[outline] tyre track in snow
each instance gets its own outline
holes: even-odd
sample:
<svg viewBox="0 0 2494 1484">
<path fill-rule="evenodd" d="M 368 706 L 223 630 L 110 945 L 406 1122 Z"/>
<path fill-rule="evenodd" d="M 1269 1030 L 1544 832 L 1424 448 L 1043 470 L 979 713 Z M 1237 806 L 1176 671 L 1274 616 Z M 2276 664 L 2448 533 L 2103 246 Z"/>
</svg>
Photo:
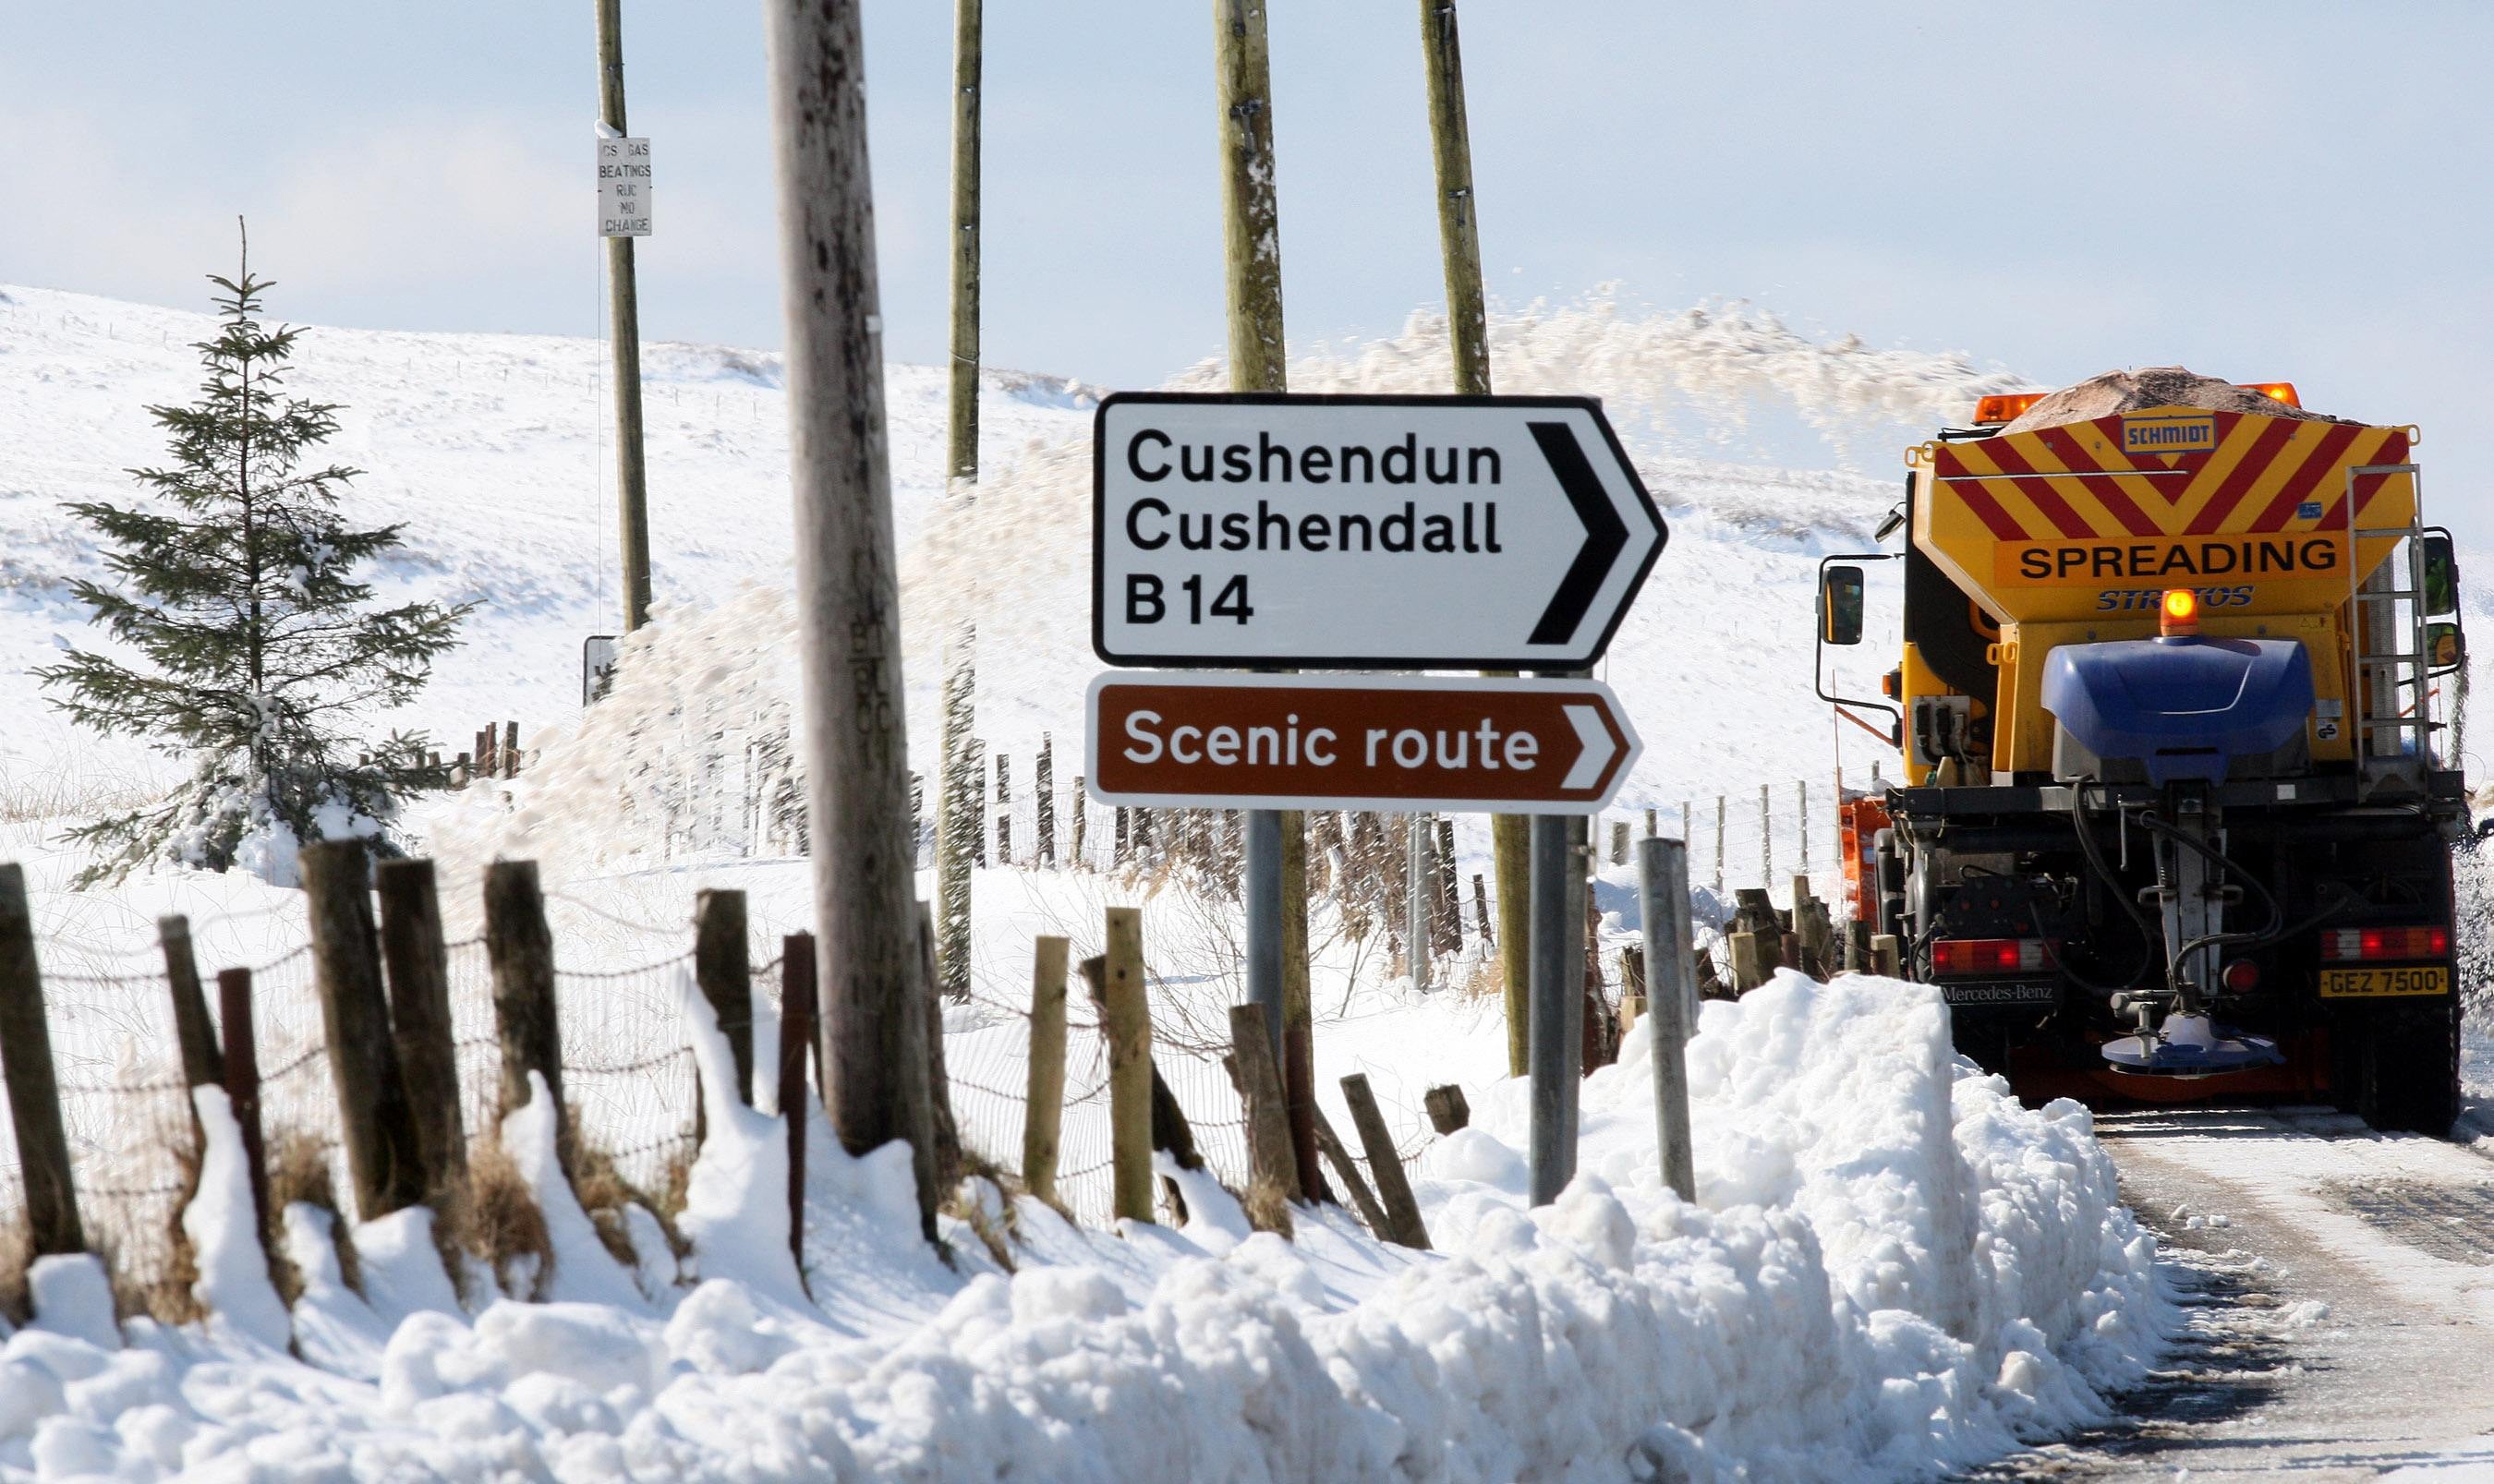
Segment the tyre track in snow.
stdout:
<svg viewBox="0 0 2494 1484">
<path fill-rule="evenodd" d="M 2105 1113 L 2098 1122 L 2133 1209 L 2158 1234 L 2183 1324 L 2150 1382 L 2119 1400 L 2119 1421 L 1971 1472 L 1972 1479 L 2362 1479 L 2445 1457 L 2451 1444 L 2494 1430 L 2494 1162 L 2461 1145 L 2409 1136 L 2382 1136 L 2333 1109 Z"/>
</svg>

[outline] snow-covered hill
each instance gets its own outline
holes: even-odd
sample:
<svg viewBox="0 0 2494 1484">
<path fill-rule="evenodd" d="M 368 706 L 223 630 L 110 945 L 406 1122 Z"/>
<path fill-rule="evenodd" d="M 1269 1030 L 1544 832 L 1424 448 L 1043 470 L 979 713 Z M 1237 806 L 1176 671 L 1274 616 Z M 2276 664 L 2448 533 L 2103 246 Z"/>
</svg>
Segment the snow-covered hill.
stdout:
<svg viewBox="0 0 2494 1484">
<path fill-rule="evenodd" d="M 485 600 L 461 650 L 442 663 L 428 693 L 398 721 L 429 730 L 453 753 L 488 719 L 519 719 L 528 737 L 579 710 L 582 639 L 617 624 L 611 401 L 601 342 L 542 336 L 422 334 L 314 327 L 300 339 L 289 385 L 293 394 L 341 404 L 334 459 L 365 470 L 349 497 L 358 520 L 405 522 L 409 545 L 380 574 L 384 591 Z M 210 316 L 42 289 L 0 288 L 0 765 L 13 774 L 47 772 L 70 756 L 132 767 L 136 751 L 76 735 L 43 705 L 27 671 L 83 633 L 86 612 L 68 597 L 68 579 L 102 574 L 96 548 L 63 501 L 135 499 L 128 469 L 163 461 L 165 444 L 145 407 L 191 400 L 200 375 L 192 344 L 212 332 Z M 645 405 L 655 597 L 660 604 L 708 605 L 747 580 L 786 581 L 789 528 L 785 408 L 778 356 L 722 347 L 661 344 L 644 348 Z M 889 379 L 889 419 L 903 540 L 939 491 L 946 388 L 941 369 L 895 366 Z M 983 457 L 1002 461 L 1032 440 L 1077 437 L 1093 392 L 1066 379 L 989 371 L 985 381 Z M 273 318 L 284 319 L 284 283 L 269 296 Z"/>
</svg>

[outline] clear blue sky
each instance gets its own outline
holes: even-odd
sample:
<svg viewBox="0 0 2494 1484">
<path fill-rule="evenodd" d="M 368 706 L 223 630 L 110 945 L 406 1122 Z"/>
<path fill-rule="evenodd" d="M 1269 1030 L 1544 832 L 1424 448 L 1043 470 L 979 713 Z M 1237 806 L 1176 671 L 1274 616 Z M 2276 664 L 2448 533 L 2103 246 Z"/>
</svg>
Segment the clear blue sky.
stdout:
<svg viewBox="0 0 2494 1484">
<path fill-rule="evenodd" d="M 2494 150 L 2483 81 L 2494 6 L 2412 0 L 2393 8 L 2213 0 L 2189 6 L 1462 0 L 1488 282 L 1506 301 L 1579 294 L 1608 280 L 1658 305 L 1747 295 L 1804 325 L 1857 331 L 1875 344 L 1961 349 L 2055 383 L 2118 365 L 2176 362 L 2238 379 L 2293 379 L 2322 409 L 2423 424 L 2433 509 L 2494 538 L 2465 508 L 2494 467 L 2473 409 L 2493 386 L 2485 163 Z M 594 103 L 590 1 L 341 5 L 332 0 L 21 7 L 0 63 L 0 279 L 170 303 L 200 303 L 198 273 L 227 263 L 239 209 L 289 318 L 371 326 L 594 332 L 598 298 L 589 166 Z M 1147 384 L 1221 346 L 1210 0 L 991 0 L 988 43 L 987 359 L 1115 384 Z M 1274 0 L 1271 12 L 1287 301 L 1293 339 L 1386 330 L 1440 292 L 1414 0 Z M 771 346 L 779 338 L 758 5 L 624 2 L 633 131 L 655 137 L 657 231 L 641 256 L 646 334 Z M 933 361 L 942 340 L 951 6 L 935 0 L 869 0 L 866 21 L 887 319 L 895 354 Z"/>
</svg>

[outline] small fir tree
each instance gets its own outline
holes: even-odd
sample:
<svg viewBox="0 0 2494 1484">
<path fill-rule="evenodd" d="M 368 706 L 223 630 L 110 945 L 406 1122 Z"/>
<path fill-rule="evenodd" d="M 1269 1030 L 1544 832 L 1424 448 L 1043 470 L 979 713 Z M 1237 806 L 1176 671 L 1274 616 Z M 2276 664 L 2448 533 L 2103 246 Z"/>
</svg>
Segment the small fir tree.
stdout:
<svg viewBox="0 0 2494 1484">
<path fill-rule="evenodd" d="M 69 507 L 104 536 L 114 585 L 78 580 L 74 588 L 120 648 L 120 657 L 73 649 L 64 662 L 37 672 L 60 708 L 83 727 L 143 738 L 158 750 L 191 760 L 192 775 L 163 801 L 71 832 L 100 852 L 77 885 L 115 880 L 151 859 L 221 870 L 239 865 L 279 885 L 293 885 L 295 846 L 319 838 L 363 836 L 384 855 L 396 849 L 386 833 L 405 792 L 446 782 L 426 761 L 426 737 L 400 732 L 376 744 L 352 735 L 359 716 L 410 701 L 471 606 L 421 602 L 380 608 L 356 569 L 402 545 L 401 527 L 355 528 L 338 510 L 340 493 L 360 470 L 339 465 L 306 469 L 304 460 L 337 431 L 336 406 L 285 396 L 282 378 L 299 329 L 262 325 L 260 297 L 272 283 L 251 277 L 246 239 L 238 278 L 210 277 L 223 323 L 214 338 L 197 345 L 206 375 L 196 404 L 147 409 L 169 438 L 170 466 L 130 471 L 155 498 L 136 507 L 78 501 Z"/>
</svg>

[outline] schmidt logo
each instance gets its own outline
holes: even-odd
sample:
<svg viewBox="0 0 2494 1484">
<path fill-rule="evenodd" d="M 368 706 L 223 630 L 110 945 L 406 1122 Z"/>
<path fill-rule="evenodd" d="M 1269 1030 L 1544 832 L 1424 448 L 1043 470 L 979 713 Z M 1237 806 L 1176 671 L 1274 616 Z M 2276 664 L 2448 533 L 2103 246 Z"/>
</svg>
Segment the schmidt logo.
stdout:
<svg viewBox="0 0 2494 1484">
<path fill-rule="evenodd" d="M 2212 450 L 2217 445 L 2214 417 L 2206 415 L 2161 415 L 2122 419 L 2122 450 L 2127 454 L 2166 454 Z"/>
</svg>

